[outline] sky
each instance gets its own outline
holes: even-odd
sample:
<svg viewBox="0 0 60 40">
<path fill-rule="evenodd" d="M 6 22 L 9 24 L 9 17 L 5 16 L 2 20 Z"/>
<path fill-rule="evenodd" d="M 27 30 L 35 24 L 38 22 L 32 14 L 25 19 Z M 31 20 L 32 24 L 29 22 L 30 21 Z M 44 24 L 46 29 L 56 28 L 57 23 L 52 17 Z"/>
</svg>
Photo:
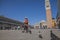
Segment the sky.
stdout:
<svg viewBox="0 0 60 40">
<path fill-rule="evenodd" d="M 0 15 L 2 15 L 15 20 L 22 21 L 23 22 L 25 17 L 27 17 L 29 21 L 29 24 L 33 25 L 34 24 L 41 21 L 42 20 L 46 20 L 46 15 L 45 4 L 45 0 L 0 0 Z M 50 0 L 50 1 L 51 6 L 52 18 L 56 18 L 57 10 L 57 0 Z"/>
</svg>

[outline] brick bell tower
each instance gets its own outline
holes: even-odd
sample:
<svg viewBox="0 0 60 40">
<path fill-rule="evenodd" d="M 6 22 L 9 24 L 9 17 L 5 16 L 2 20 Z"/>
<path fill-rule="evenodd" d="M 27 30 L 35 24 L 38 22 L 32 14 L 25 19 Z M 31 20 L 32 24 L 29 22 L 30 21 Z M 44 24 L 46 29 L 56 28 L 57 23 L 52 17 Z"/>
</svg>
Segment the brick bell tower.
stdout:
<svg viewBox="0 0 60 40">
<path fill-rule="evenodd" d="M 50 4 L 50 0 L 45 0 L 45 2 L 46 14 L 47 24 L 47 28 L 52 28 L 52 18 L 51 9 Z"/>
</svg>

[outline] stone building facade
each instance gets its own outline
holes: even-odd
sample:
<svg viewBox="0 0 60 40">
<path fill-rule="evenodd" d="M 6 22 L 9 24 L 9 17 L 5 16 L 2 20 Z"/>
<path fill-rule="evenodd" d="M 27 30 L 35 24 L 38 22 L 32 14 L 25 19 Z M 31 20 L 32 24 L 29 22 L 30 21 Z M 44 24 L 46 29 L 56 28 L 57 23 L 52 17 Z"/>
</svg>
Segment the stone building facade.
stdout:
<svg viewBox="0 0 60 40">
<path fill-rule="evenodd" d="M 57 20 L 57 25 L 60 30 L 60 0 L 58 0 L 57 3 L 58 8 L 57 9 L 57 18 L 56 16 Z"/>
<path fill-rule="evenodd" d="M 13 29 L 11 30 L 16 30 L 17 28 L 21 28 L 24 24 L 25 23 L 15 20 L 2 16 L 0 16 L 0 30 L 8 30 L 6 29 L 10 30 Z"/>
</svg>

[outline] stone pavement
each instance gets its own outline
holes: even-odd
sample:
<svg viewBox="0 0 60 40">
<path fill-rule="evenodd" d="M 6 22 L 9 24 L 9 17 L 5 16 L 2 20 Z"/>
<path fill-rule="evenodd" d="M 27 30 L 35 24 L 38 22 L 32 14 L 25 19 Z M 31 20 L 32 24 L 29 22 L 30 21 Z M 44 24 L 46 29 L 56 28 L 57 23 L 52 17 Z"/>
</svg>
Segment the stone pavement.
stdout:
<svg viewBox="0 0 60 40">
<path fill-rule="evenodd" d="M 26 33 L 22 33 L 22 31 L 20 30 L 0 30 L 0 40 L 51 40 L 50 29 L 32 29 L 32 34 Z M 42 39 L 38 37 L 38 31 L 40 31 L 43 38 Z M 54 30 L 52 31 L 56 34 L 55 32 L 57 31 L 55 31 Z M 58 35 L 60 35 L 60 34 L 58 34 L 58 31 L 57 32 L 57 36 Z M 60 33 L 60 30 L 59 32 Z M 60 37 L 60 36 L 59 36 L 59 37 Z"/>
</svg>

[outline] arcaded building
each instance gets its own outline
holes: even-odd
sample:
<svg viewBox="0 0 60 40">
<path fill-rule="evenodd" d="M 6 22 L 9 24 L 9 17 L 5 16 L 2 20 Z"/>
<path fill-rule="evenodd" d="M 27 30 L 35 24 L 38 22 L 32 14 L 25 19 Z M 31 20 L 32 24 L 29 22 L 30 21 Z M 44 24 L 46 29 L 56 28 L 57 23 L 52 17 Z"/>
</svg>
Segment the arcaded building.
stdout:
<svg viewBox="0 0 60 40">
<path fill-rule="evenodd" d="M 24 24 L 25 23 L 15 20 L 2 16 L 0 16 L 0 30 L 8 30 L 6 29 L 11 30 L 16 30 L 17 28 L 21 28 Z"/>
</svg>

